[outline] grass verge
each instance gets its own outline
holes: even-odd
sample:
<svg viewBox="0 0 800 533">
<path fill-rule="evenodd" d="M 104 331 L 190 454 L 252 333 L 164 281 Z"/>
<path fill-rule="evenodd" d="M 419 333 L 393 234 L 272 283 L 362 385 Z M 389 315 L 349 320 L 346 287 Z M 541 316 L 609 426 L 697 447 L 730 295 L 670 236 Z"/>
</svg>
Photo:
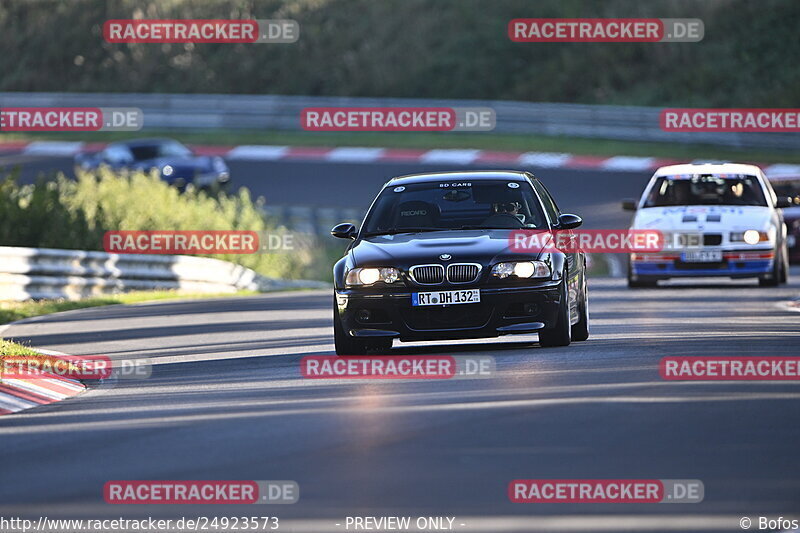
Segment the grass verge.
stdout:
<svg viewBox="0 0 800 533">
<path fill-rule="evenodd" d="M 154 130 L 143 132 L 82 132 L 79 137 L 72 133 L 13 133 L 0 135 L 0 141 L 61 140 L 96 142 L 107 142 L 145 137 L 172 137 L 189 144 L 203 144 L 228 146 L 254 144 L 309 146 L 354 146 L 429 149 L 436 148 L 451 148 L 511 151 L 564 152 L 582 155 L 605 156 L 647 156 L 685 160 L 710 159 L 762 162 L 800 163 L 800 152 L 786 150 L 744 149 L 689 143 L 668 143 L 610 140 L 555 136 L 480 133 L 356 132 L 308 132 L 292 131 L 236 130 L 194 132 Z"/>
</svg>

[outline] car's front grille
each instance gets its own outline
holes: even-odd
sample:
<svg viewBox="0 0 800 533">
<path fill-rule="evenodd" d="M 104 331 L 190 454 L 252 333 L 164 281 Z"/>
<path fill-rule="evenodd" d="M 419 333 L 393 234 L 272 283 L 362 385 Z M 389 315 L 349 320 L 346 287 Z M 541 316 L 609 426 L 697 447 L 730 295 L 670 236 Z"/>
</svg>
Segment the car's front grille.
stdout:
<svg viewBox="0 0 800 533">
<path fill-rule="evenodd" d="M 481 270 L 481 266 L 477 264 L 457 263 L 448 265 L 447 270 L 447 277 L 449 282 L 454 283 L 469 283 L 476 280 Z"/>
<path fill-rule="evenodd" d="M 689 262 L 675 261 L 675 268 L 678 270 L 703 270 L 726 269 L 728 268 L 728 263 L 724 261 L 718 262 L 698 262 L 700 263 Z"/>
<path fill-rule="evenodd" d="M 491 314 L 491 308 L 486 306 L 459 305 L 447 307 L 414 307 L 401 310 L 401 316 L 409 328 L 416 330 L 441 330 L 461 328 L 480 328 L 488 322 Z"/>
<path fill-rule="evenodd" d="M 703 239 L 703 244 L 706 246 L 716 246 L 721 244 L 722 240 L 722 234 L 704 234 Z"/>
<path fill-rule="evenodd" d="M 412 279 L 419 284 L 441 284 L 444 280 L 444 274 L 445 270 L 442 265 L 415 265 L 409 269 Z"/>
</svg>

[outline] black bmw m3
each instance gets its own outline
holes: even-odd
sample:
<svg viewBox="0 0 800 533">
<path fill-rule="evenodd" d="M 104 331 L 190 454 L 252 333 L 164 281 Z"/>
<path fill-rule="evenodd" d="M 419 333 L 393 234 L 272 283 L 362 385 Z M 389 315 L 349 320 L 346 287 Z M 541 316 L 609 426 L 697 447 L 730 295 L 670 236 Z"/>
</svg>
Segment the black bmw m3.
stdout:
<svg viewBox="0 0 800 533">
<path fill-rule="evenodd" d="M 395 178 L 386 183 L 372 204 L 360 229 L 349 223 L 339 224 L 330 231 L 336 237 L 354 240 L 334 267 L 334 326 L 336 354 L 353 355 L 390 350 L 393 340 L 410 341 L 482 338 L 537 332 L 541 346 L 565 346 L 588 338 L 588 303 L 584 253 L 563 251 L 550 247 L 519 252 L 512 249 L 511 236 L 515 230 L 547 231 L 576 229 L 583 221 L 576 215 L 562 214 L 544 185 L 530 173 L 514 171 L 480 171 L 420 174 Z"/>
</svg>

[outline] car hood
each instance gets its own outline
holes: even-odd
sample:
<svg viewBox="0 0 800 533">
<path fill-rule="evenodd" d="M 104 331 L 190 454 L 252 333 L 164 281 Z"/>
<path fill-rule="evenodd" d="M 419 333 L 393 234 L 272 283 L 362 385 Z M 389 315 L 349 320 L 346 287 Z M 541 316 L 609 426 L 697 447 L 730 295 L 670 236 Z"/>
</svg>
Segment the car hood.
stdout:
<svg viewBox="0 0 800 533">
<path fill-rule="evenodd" d="M 760 230 L 767 227 L 771 218 L 771 211 L 768 207 L 756 206 L 697 206 L 676 206 L 644 208 L 637 211 L 632 228 L 637 229 L 651 229 L 665 231 L 677 231 L 684 230 L 705 232 L 755 229 Z"/>
<path fill-rule="evenodd" d="M 485 267 L 497 262 L 505 260 L 534 259 L 541 255 L 541 250 L 532 250 L 523 254 L 512 252 L 509 245 L 510 230 L 464 230 L 376 236 L 362 240 L 350 250 L 356 266 L 393 266 L 404 270 L 413 265 L 435 263 L 440 264 L 470 262 L 480 263 Z M 451 257 L 445 261 L 439 257 L 448 253 Z"/>
</svg>

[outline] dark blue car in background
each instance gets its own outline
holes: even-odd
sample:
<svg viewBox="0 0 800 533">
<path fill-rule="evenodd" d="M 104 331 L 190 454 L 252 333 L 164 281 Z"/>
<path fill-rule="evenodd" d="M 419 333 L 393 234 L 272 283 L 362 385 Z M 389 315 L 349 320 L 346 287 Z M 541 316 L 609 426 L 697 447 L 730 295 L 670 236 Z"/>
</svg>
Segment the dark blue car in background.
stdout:
<svg viewBox="0 0 800 533">
<path fill-rule="evenodd" d="M 200 188 L 219 188 L 224 186 L 230 181 L 230 173 L 227 165 L 221 157 L 196 155 L 188 147 L 177 141 L 169 139 L 140 139 L 109 144 L 104 150 L 94 154 L 78 154 L 75 158 L 75 170 L 90 171 L 105 166 L 115 171 L 123 173 L 132 171 L 157 172 L 163 180 L 182 189 L 191 183 Z"/>
</svg>

